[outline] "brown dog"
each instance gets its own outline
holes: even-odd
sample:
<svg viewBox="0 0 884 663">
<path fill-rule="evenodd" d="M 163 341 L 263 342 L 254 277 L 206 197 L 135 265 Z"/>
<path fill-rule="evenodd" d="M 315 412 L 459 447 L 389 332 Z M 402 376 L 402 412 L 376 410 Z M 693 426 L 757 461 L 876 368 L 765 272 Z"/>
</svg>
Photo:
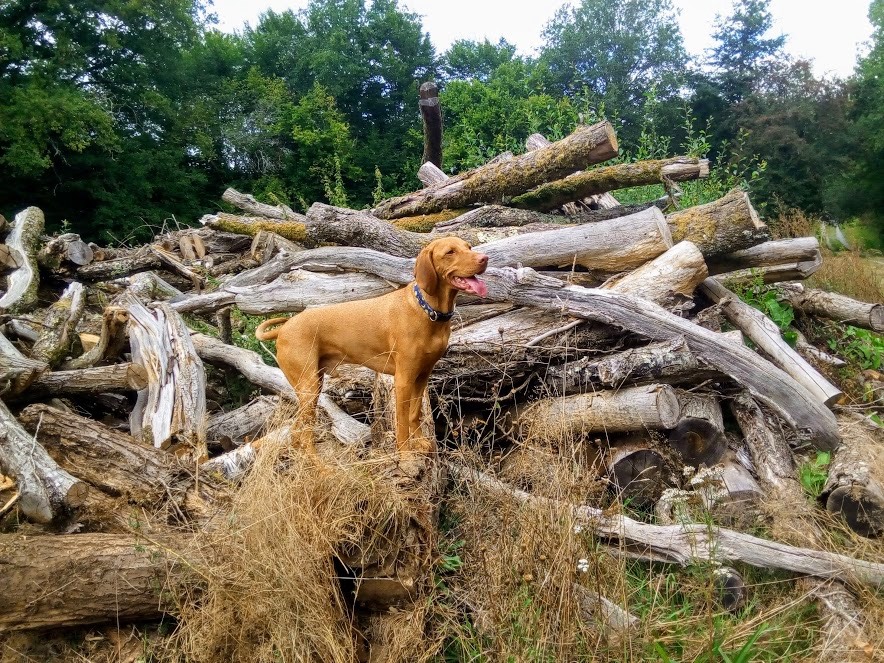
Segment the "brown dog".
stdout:
<svg viewBox="0 0 884 663">
<path fill-rule="evenodd" d="M 458 238 L 451 237 L 434 240 L 420 252 L 415 265 L 415 281 L 400 289 L 379 297 L 306 310 L 291 318 L 276 318 L 261 323 L 254 333 L 259 340 L 277 339 L 277 363 L 296 391 L 300 405 L 300 416 L 304 431 L 303 444 L 312 451 L 316 404 L 320 393 L 322 376 L 343 363 L 361 364 L 381 373 L 393 374 L 396 405 L 396 442 L 398 451 L 431 449 L 428 441 L 420 439 L 421 405 L 431 370 L 447 348 L 455 299 L 460 290 L 485 297 L 488 288 L 477 276 L 485 271 L 489 257 L 472 251 L 468 243 Z M 286 323 L 271 332 L 264 329 L 282 322 Z"/>
</svg>

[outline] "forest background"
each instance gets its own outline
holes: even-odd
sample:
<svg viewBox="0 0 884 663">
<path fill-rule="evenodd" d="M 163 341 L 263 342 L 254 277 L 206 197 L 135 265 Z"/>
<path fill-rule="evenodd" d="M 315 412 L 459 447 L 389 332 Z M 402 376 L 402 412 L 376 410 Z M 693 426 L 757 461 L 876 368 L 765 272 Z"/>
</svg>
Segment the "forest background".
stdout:
<svg viewBox="0 0 884 663">
<path fill-rule="evenodd" d="M 774 34 L 767 0 L 740 0 L 711 27 L 715 45 L 700 59 L 687 55 L 672 4 L 667 0 L 587 0 L 562 8 L 543 29 L 543 45 L 535 56 L 520 56 L 511 43 L 460 41 L 438 54 L 418 17 L 392 0 L 314 0 L 301 12 L 264 13 L 256 25 L 230 35 L 216 29 L 210 5 L 199 0 L 3 0 L 0 9 L 0 212 L 8 217 L 30 204 L 45 210 L 49 230 L 69 229 L 100 243 L 144 241 L 165 225 L 192 225 L 205 213 L 224 207 L 219 196 L 229 186 L 302 211 L 316 200 L 358 208 L 421 187 L 415 176 L 423 149 L 417 87 L 431 79 L 439 85 L 445 125 L 443 170 L 451 174 L 476 166 L 505 150 L 521 153 L 526 136 L 537 131 L 554 140 L 603 117 L 615 123 L 624 161 L 682 154 L 712 158 L 712 177 L 688 191 L 688 205 L 713 199 L 737 183 L 750 189 L 756 206 L 769 215 L 792 209 L 836 223 L 859 220 L 867 246 L 882 248 L 884 213 L 884 0 L 872 0 L 868 13 L 874 30 L 868 49 L 849 78 L 815 77 L 809 62 L 785 54 L 785 36 Z M 621 202 L 629 202 L 629 191 L 616 193 Z"/>
</svg>

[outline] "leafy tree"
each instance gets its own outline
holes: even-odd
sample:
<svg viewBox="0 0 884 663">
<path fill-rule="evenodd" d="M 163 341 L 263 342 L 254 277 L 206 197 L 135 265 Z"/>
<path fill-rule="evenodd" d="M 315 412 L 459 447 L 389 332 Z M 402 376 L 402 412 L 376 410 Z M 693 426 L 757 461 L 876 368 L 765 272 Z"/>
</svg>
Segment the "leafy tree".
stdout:
<svg viewBox="0 0 884 663">
<path fill-rule="evenodd" d="M 442 58 L 441 68 L 447 80 L 477 80 L 483 82 L 487 82 L 497 68 L 504 64 L 512 61 L 515 57 L 516 47 L 508 43 L 505 39 L 501 38 L 497 44 L 493 44 L 486 39 L 482 43 L 470 40 L 456 40 Z"/>
</svg>

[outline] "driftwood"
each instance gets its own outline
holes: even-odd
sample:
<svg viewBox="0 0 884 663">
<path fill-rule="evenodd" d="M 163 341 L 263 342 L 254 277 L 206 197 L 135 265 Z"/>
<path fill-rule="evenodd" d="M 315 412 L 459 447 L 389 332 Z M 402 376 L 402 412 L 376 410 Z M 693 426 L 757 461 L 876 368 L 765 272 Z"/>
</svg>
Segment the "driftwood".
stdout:
<svg viewBox="0 0 884 663">
<path fill-rule="evenodd" d="M 572 174 L 563 179 L 543 184 L 528 192 L 514 197 L 509 204 L 517 208 L 534 209 L 544 211 L 554 209 L 568 203 L 590 196 L 619 189 L 660 183 L 668 181 L 675 182 L 707 177 L 709 172 L 708 160 L 685 157 L 675 157 L 669 159 L 644 161 L 607 166 Z"/>
<path fill-rule="evenodd" d="M 874 586 L 884 585 L 884 564 L 869 562 L 844 555 L 791 546 L 722 528 L 714 528 L 706 524 L 662 525 L 647 524 L 622 515 L 610 515 L 602 509 L 566 503 L 533 495 L 506 485 L 480 472 L 449 462 L 449 470 L 456 478 L 489 491 L 507 496 L 525 505 L 568 514 L 584 527 L 589 527 L 602 542 L 607 542 L 617 550 L 627 549 L 632 555 L 640 558 L 683 565 L 712 561 L 722 563 L 738 561 L 761 568 L 781 569 L 819 577 L 860 582 Z"/>
<path fill-rule="evenodd" d="M 241 193 L 232 188 L 227 188 L 222 195 L 222 200 L 246 212 L 246 213 L 271 219 L 294 221 L 304 221 L 304 216 L 296 213 L 287 206 L 283 205 L 274 206 L 258 202 L 253 196 Z"/>
<path fill-rule="evenodd" d="M 173 442 L 180 443 L 191 449 L 197 459 L 206 456 L 206 431 L 205 370 L 190 340 L 190 331 L 178 315 L 163 302 L 152 313 L 131 295 L 126 303 L 129 314 L 129 334 L 133 360 L 143 366 L 147 373 L 148 387 L 140 391 L 130 417 L 131 434 L 159 448 L 166 448 Z"/>
<path fill-rule="evenodd" d="M 88 486 L 62 469 L 55 462 L 9 411 L 4 403 L 0 400 L 0 471 L 9 476 L 14 477 L 20 494 L 19 507 L 25 516 L 38 523 L 46 523 L 83 504 L 87 497 Z"/>
<path fill-rule="evenodd" d="M 0 334 L 0 395 L 7 397 L 14 396 L 22 392 L 41 374 L 49 368 L 46 363 L 24 357 L 6 337 Z"/>
<path fill-rule="evenodd" d="M 420 214 L 429 214 L 448 209 L 462 208 L 475 203 L 499 202 L 504 197 L 524 192 L 538 185 L 564 176 L 574 171 L 616 156 L 618 147 L 613 129 L 607 121 L 588 127 L 581 127 L 564 139 L 549 146 L 506 160 L 490 163 L 416 192 L 381 202 L 373 211 L 376 216 L 389 219 Z"/>
<path fill-rule="evenodd" d="M 871 304 L 858 301 L 836 293 L 830 293 L 819 290 L 807 288 L 802 284 L 797 283 L 779 285 L 778 289 L 791 305 L 798 310 L 810 315 L 817 315 L 839 322 L 853 325 L 878 332 L 884 331 L 884 304 L 877 303 Z"/>
<path fill-rule="evenodd" d="M 431 82 L 425 82 L 420 86 L 419 93 L 420 97 L 419 106 L 423 123 L 424 145 L 421 163 L 431 163 L 441 169 L 442 165 L 442 114 L 436 84 Z"/>
<path fill-rule="evenodd" d="M 32 348 L 31 355 L 34 360 L 46 362 L 51 368 L 59 365 L 68 355 L 75 337 L 75 330 L 83 314 L 85 306 L 85 292 L 82 284 L 73 281 L 61 296 L 47 311 L 41 325 L 39 336 Z"/>
<path fill-rule="evenodd" d="M 769 232 L 752 206 L 747 194 L 743 190 L 735 189 L 722 198 L 707 204 L 688 208 L 674 213 L 667 216 L 673 240 L 677 242 L 687 240 L 694 242 L 700 249 L 704 256 L 709 259 L 753 246 L 769 239 Z"/>
<path fill-rule="evenodd" d="M 719 305 L 722 311 L 729 321 L 755 343 L 779 367 L 797 381 L 825 405 L 829 405 L 839 400 L 844 393 L 834 386 L 784 341 L 778 327 L 762 313 L 742 301 L 713 278 L 708 278 L 702 285 L 703 292 L 715 303 Z"/>
<path fill-rule="evenodd" d="M 44 214 L 38 207 L 29 207 L 16 214 L 12 229 L 6 239 L 6 244 L 18 267 L 7 276 L 7 291 L 0 299 L 0 309 L 15 313 L 27 312 L 37 304 L 37 292 L 40 280 L 37 256 L 40 240 L 44 227 Z"/>
</svg>

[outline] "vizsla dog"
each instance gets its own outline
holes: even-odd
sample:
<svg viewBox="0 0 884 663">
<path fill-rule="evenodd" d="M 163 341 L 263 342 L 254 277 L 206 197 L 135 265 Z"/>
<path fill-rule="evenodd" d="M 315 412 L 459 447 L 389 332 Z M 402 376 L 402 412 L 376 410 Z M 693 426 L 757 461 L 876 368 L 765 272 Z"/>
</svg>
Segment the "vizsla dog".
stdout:
<svg viewBox="0 0 884 663">
<path fill-rule="evenodd" d="M 378 372 L 393 375 L 396 405 L 396 445 L 399 452 L 412 450 L 429 451 L 432 447 L 419 434 L 423 396 L 433 367 L 447 349 L 456 295 L 462 291 L 484 297 L 488 290 L 477 276 L 485 271 L 489 257 L 473 251 L 468 243 L 458 238 L 450 237 L 433 240 L 420 252 L 415 265 L 415 280 L 403 288 L 379 297 L 304 310 L 291 318 L 276 318 L 261 323 L 254 334 L 261 340 L 277 338 L 277 363 L 297 393 L 304 432 L 301 443 L 312 452 L 316 404 L 320 393 L 322 376 L 342 363 L 361 364 Z M 265 329 L 283 322 L 282 326 L 269 332 Z"/>
</svg>

